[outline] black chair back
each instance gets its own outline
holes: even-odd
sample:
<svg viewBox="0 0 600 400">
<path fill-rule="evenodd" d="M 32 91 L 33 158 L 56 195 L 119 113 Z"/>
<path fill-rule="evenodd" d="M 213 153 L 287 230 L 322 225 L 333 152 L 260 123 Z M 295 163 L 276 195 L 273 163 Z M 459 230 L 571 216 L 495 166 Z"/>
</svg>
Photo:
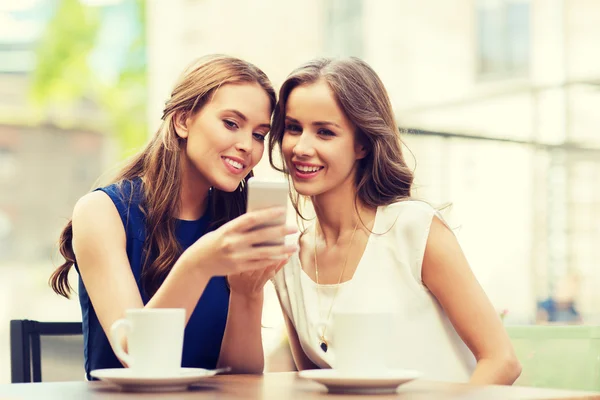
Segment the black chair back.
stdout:
<svg viewBox="0 0 600 400">
<path fill-rule="evenodd" d="M 60 337 L 82 336 L 82 324 L 79 322 L 42 322 L 30 320 L 10 320 L 11 371 L 11 383 L 42 382 L 42 347 L 41 342 L 45 336 L 52 337 L 53 343 L 46 351 L 51 352 L 58 348 L 58 352 L 66 353 L 70 353 L 69 349 L 65 347 L 65 339 Z M 79 340 L 77 353 L 83 353 L 83 346 Z M 81 377 L 84 378 L 83 364 L 83 360 L 81 360 Z"/>
</svg>

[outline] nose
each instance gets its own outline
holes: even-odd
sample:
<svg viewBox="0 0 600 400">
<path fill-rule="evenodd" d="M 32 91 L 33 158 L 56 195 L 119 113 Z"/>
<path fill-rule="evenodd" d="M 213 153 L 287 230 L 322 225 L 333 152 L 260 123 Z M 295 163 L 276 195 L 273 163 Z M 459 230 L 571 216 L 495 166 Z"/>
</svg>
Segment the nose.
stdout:
<svg viewBox="0 0 600 400">
<path fill-rule="evenodd" d="M 304 134 L 300 134 L 302 135 L 297 136 L 297 140 L 292 150 L 294 155 L 300 157 L 308 157 L 313 156 L 315 152 L 310 135 Z"/>
<path fill-rule="evenodd" d="M 235 145 L 236 150 L 240 151 L 241 152 L 251 152 L 252 148 L 253 139 L 253 135 L 251 131 L 249 132 L 244 132 L 240 134 L 238 140 Z"/>
</svg>

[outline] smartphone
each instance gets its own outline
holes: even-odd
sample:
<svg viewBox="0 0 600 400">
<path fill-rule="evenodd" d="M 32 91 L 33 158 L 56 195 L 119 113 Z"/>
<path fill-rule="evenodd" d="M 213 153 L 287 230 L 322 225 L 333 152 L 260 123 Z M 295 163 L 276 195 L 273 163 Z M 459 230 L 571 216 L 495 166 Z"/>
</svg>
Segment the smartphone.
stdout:
<svg viewBox="0 0 600 400">
<path fill-rule="evenodd" d="M 276 207 L 284 208 L 286 212 L 283 216 L 257 228 L 258 229 L 269 226 L 285 224 L 287 211 L 288 206 L 289 190 L 288 183 L 284 180 L 266 180 L 254 177 L 251 177 L 248 181 L 248 189 L 247 212 Z M 282 236 L 280 240 L 273 242 L 266 242 L 260 244 L 262 245 L 282 245 L 285 241 L 285 236 Z"/>
</svg>

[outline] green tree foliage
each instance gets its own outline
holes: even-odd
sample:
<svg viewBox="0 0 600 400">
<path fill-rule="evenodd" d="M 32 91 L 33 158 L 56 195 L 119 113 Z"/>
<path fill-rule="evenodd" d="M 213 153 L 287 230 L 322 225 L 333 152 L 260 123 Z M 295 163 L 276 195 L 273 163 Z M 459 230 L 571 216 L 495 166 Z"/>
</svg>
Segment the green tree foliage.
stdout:
<svg viewBox="0 0 600 400">
<path fill-rule="evenodd" d="M 119 71 L 118 77 L 109 83 L 95 76 L 90 64 L 90 56 L 96 47 L 102 20 L 102 9 L 85 6 L 78 0 L 57 0 L 56 11 L 49 22 L 37 49 L 37 65 L 34 72 L 31 94 L 36 104 L 46 109 L 59 107 L 72 109 L 83 100 L 91 101 L 98 105 L 107 115 L 108 125 L 97 129 L 107 130 L 115 134 L 120 144 L 122 156 L 126 156 L 136 150 L 145 140 L 147 136 L 146 107 L 147 96 L 146 77 L 145 4 L 144 0 L 124 0 L 135 2 L 137 17 L 142 24 L 137 36 L 128 50 L 126 59 Z"/>
</svg>

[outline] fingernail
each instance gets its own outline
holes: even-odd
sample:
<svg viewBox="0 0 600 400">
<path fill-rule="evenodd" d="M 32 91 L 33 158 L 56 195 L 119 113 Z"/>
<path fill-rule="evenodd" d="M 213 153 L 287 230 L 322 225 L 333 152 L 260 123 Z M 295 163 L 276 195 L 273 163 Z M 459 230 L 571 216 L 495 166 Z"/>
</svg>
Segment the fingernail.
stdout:
<svg viewBox="0 0 600 400">
<path fill-rule="evenodd" d="M 293 234 L 298 232 L 298 231 L 297 227 L 293 226 L 287 226 L 286 232 L 288 233 L 286 234 Z"/>
</svg>

